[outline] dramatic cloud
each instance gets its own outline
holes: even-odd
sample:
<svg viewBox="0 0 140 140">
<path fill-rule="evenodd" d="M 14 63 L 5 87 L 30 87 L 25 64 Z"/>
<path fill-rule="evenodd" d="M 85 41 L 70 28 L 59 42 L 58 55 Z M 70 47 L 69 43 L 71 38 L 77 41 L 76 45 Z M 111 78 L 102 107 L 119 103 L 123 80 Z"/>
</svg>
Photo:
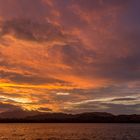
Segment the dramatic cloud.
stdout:
<svg viewBox="0 0 140 140">
<path fill-rule="evenodd" d="M 137 0 L 119 0 L 115 1 L 109 0 L 52 0 L 0 0 L 0 101 L 2 104 L 6 104 L 7 108 L 5 111 L 16 107 L 30 110 L 49 111 L 63 111 L 72 112 L 97 111 L 106 111 L 116 113 L 138 113 L 140 108 L 140 54 L 140 38 L 140 17 L 138 13 L 140 12 L 140 2 Z"/>
<path fill-rule="evenodd" d="M 0 103 L 0 112 L 10 111 L 19 110 L 21 109 L 18 107 L 19 106 L 8 104 Z"/>
</svg>

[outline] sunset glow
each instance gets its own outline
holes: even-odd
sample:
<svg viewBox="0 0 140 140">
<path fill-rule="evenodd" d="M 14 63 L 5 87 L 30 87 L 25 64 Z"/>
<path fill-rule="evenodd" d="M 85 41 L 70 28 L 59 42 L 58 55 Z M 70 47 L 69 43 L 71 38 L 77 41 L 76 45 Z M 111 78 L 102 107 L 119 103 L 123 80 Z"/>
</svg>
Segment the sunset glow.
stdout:
<svg viewBox="0 0 140 140">
<path fill-rule="evenodd" d="M 139 0 L 0 0 L 0 112 L 19 110 L 32 110 L 48 112 L 56 112 L 75 113 L 95 111 L 108 112 L 118 114 L 125 113 L 123 114 L 140 113 L 140 17 Z"/>
</svg>

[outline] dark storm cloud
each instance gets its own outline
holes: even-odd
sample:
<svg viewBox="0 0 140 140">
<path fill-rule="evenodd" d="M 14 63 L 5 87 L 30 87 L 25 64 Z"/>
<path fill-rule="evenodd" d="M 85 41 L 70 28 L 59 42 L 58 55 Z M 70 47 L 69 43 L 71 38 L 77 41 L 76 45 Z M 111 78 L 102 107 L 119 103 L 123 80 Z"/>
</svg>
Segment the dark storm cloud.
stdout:
<svg viewBox="0 0 140 140">
<path fill-rule="evenodd" d="M 105 23 L 101 24 L 103 23 L 94 20 L 93 22 L 91 18 L 95 18 L 96 20 L 96 16 L 100 15 L 101 14 L 103 22 L 107 21 L 105 20 L 112 17 L 113 15 L 109 12 L 113 12 L 111 10 L 119 8 L 125 8 L 126 6 L 131 4 L 131 0 L 120 0 L 116 1 L 108 0 L 79 0 L 75 1 L 71 0 L 64 1 L 66 0 L 57 1 L 59 0 L 53 0 L 52 2 L 54 7 L 52 7 L 58 10 L 56 11 L 59 11 L 61 22 L 62 25 L 67 26 L 67 28 L 71 28 L 74 27 L 79 28 L 83 27 L 88 26 L 88 25 L 83 18 L 80 17 L 87 15 L 86 16 L 87 19 L 89 17 L 87 16 L 93 15 L 90 17 L 90 21 L 91 19 L 93 25 L 96 25 L 96 21 L 99 24 L 105 25 Z M 80 12 L 84 13 L 83 14 L 83 15 L 79 13 Z M 111 20 L 110 23 L 112 22 Z"/>
<path fill-rule="evenodd" d="M 40 76 L 29 74 L 25 74 L 13 72 L 9 72 L 3 71 L 1 69 L 0 73 L 0 77 L 1 79 L 5 79 L 9 80 L 13 82 L 20 83 L 36 84 L 44 84 L 48 83 L 46 84 L 55 83 L 68 84 L 67 82 L 60 80 L 55 79 L 50 77 L 51 78 L 47 77 L 49 78 L 44 77 L 46 78 Z"/>
<path fill-rule="evenodd" d="M 77 95 L 78 96 L 83 96 L 83 97 L 85 96 L 85 99 L 100 99 L 109 98 L 113 96 L 114 97 L 121 98 L 123 94 L 123 96 L 124 100 L 127 96 L 134 96 L 134 97 L 130 97 L 133 99 L 133 98 L 135 99 L 135 95 L 136 96 L 139 95 L 140 91 L 139 86 L 128 87 L 127 85 L 123 85 L 121 82 L 120 84 L 116 85 L 117 86 L 111 85 L 107 87 L 102 87 L 91 89 L 75 89 L 67 91 L 63 91 L 63 92 L 67 92 L 71 93 L 71 96 Z M 84 95 L 86 94 L 86 96 Z M 137 97 L 136 98 L 137 100 Z"/>
<path fill-rule="evenodd" d="M 116 46 L 116 48 L 123 46 L 122 46 L 124 41 L 122 40 L 127 40 L 127 45 L 126 49 L 125 47 L 123 48 L 129 51 L 129 53 L 128 54 L 121 57 L 116 57 L 105 60 L 98 64 L 96 65 L 99 65 L 100 69 L 97 73 L 98 74 L 101 76 L 111 78 L 117 80 L 122 80 L 126 81 L 133 80 L 139 80 L 140 78 L 140 62 L 139 64 L 140 56 L 140 52 L 139 45 L 140 43 L 139 38 L 140 34 L 140 30 L 134 32 L 124 31 L 122 36 L 121 34 L 119 38 L 120 40 L 121 38 L 120 42 L 122 42 L 122 44 L 118 44 L 118 43 L 114 41 L 114 51 Z M 118 46 L 116 45 L 117 43 L 118 45 Z M 103 71 L 100 71 L 101 70 Z"/>
<path fill-rule="evenodd" d="M 14 18 L 32 18 L 34 20 L 39 20 L 44 19 L 45 15 L 46 17 L 46 12 L 49 16 L 49 8 L 48 6 L 43 4 L 41 0 L 0 0 L 0 16 L 1 16 L 7 19 Z"/>
<path fill-rule="evenodd" d="M 73 69 L 74 73 L 75 73 L 81 76 L 87 77 L 92 79 L 95 78 L 105 78 L 110 79 L 114 81 L 138 81 L 140 78 L 140 62 L 139 64 L 140 56 L 140 51 L 139 46 L 140 42 L 139 40 L 140 32 L 139 27 L 134 30 L 133 27 L 126 23 L 125 25 L 123 24 L 124 20 L 119 17 L 114 26 L 114 28 L 110 27 L 109 30 L 113 30 L 113 35 L 112 33 L 113 38 L 107 35 L 103 35 L 103 32 L 101 35 L 101 40 L 99 40 L 97 45 L 101 48 L 99 52 L 94 51 L 90 49 L 85 46 L 83 48 L 83 44 L 71 44 L 66 45 L 63 49 L 57 48 L 55 49 L 59 51 L 63 58 L 65 64 L 69 65 L 74 68 Z M 129 8 L 132 3 L 132 2 L 133 1 L 121 1 L 123 0 L 115 1 L 92 1 L 88 0 L 90 1 L 78 1 L 74 2 L 74 4 L 78 3 L 78 5 L 90 11 L 94 9 L 95 11 L 98 6 L 101 9 L 104 7 L 108 8 L 112 6 L 116 7 L 117 6 L 127 6 L 126 10 L 123 14 L 122 12 L 121 18 L 128 12 L 129 14 Z M 72 1 L 64 2 L 61 1 L 63 6 L 67 6 L 72 3 Z M 92 35 L 94 41 L 94 37 L 96 37 L 96 33 L 95 35 L 93 31 Z M 135 19 L 134 23 L 137 23 L 138 15 Z M 134 1 L 133 3 L 137 3 L 139 1 Z M 79 22 L 78 24 L 79 28 L 81 25 Z M 132 18 L 132 15 L 128 15 L 131 16 L 128 18 Z M 128 54 L 124 54 L 128 51 L 129 52 Z M 60 5 L 55 1 L 60 7 L 62 6 Z M 135 12 L 134 11 L 133 12 L 131 8 L 131 13 Z M 72 18 L 76 16 L 77 15 L 73 15 Z M 89 31 L 91 29 L 85 28 Z M 67 19 L 66 17 L 64 18 L 63 16 L 63 19 Z M 71 11 L 69 14 L 72 15 Z M 97 26 L 95 23 L 95 27 Z M 104 53 L 100 53 L 100 51 L 102 52 Z M 70 20 L 73 21 L 73 19 Z"/>
<path fill-rule="evenodd" d="M 115 99 L 111 100 L 113 101 L 134 101 L 138 99 L 136 98 L 117 98 Z"/>
<path fill-rule="evenodd" d="M 25 40 L 34 41 L 41 41 L 39 42 L 46 41 L 52 41 L 60 39 L 60 40 L 64 38 L 64 36 L 60 29 L 52 24 L 47 22 L 41 23 L 33 21 L 29 19 L 19 19 L 20 18 L 16 19 L 8 20 L 2 22 L 0 27 L 1 29 L 0 34 L 2 38 L 5 35 L 12 35 L 16 37 L 17 38 Z"/>
<path fill-rule="evenodd" d="M 0 112 L 11 111 L 22 109 L 20 107 L 12 104 L 2 103 L 0 103 Z"/>
<path fill-rule="evenodd" d="M 114 6 L 116 7 L 117 6 L 127 5 L 125 4 L 130 3 L 131 0 L 119 0 L 115 1 L 109 0 L 93 0 L 95 1 L 91 0 L 86 0 L 88 1 L 83 0 L 79 0 L 73 3 L 80 5 L 78 6 L 80 6 L 84 9 L 89 11 L 96 10 L 103 10 L 103 8 L 106 8 Z"/>
<path fill-rule="evenodd" d="M 44 112 L 48 111 L 52 111 L 52 109 L 46 108 L 40 107 L 42 108 L 38 108 L 39 111 L 43 111 Z"/>
<path fill-rule="evenodd" d="M 95 59 L 96 57 L 96 52 L 86 49 L 83 45 L 84 44 L 80 44 L 80 42 L 76 42 L 78 43 L 68 43 L 67 45 L 61 46 L 55 46 L 52 48 L 51 48 L 50 52 L 51 54 L 55 54 L 56 58 L 57 56 L 61 56 L 62 62 L 66 65 L 73 67 L 75 73 L 76 71 L 79 72 L 83 69 L 84 73 L 87 74 L 85 70 L 87 67 L 87 69 L 90 68 L 90 63 L 87 62 L 91 60 L 87 60 L 90 59 Z"/>
<path fill-rule="evenodd" d="M 90 102 L 85 104 L 81 104 L 77 105 L 74 107 L 76 113 L 77 111 L 80 112 L 87 111 L 91 111 L 95 112 L 93 111 L 97 112 L 95 111 L 107 112 L 115 114 L 135 114 L 135 113 L 139 114 L 140 108 L 140 104 L 128 104 L 130 105 L 123 104 L 105 103 L 100 102 L 94 101 L 96 102 Z"/>
<path fill-rule="evenodd" d="M 140 114 L 140 104 L 129 105 L 117 104 L 102 104 L 102 105 L 108 108 L 103 111 L 110 112 L 116 114 Z"/>
</svg>

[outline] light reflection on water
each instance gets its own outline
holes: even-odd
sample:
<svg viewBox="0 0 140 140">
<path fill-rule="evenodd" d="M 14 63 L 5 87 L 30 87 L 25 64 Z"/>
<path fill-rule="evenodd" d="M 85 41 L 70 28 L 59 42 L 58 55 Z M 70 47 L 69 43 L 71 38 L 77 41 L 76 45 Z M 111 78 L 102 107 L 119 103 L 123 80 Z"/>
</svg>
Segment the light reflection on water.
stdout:
<svg viewBox="0 0 140 140">
<path fill-rule="evenodd" d="M 54 124 L 0 124 L 0 140 L 140 140 L 140 124 L 58 124 L 52 123 Z"/>
</svg>

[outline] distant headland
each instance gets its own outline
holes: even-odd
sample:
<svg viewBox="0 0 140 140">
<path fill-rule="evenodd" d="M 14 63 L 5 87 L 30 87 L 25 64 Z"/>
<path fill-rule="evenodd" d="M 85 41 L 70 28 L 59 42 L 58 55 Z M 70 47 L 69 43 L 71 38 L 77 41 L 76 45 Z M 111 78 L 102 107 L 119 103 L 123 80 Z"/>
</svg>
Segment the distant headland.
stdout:
<svg viewBox="0 0 140 140">
<path fill-rule="evenodd" d="M 114 115 L 109 113 L 103 112 L 91 112 L 76 114 L 57 113 L 45 113 L 34 111 L 29 112 L 27 111 L 15 111 L 11 112 L 0 113 L 0 123 L 140 123 L 140 114 L 124 115 Z"/>
</svg>

